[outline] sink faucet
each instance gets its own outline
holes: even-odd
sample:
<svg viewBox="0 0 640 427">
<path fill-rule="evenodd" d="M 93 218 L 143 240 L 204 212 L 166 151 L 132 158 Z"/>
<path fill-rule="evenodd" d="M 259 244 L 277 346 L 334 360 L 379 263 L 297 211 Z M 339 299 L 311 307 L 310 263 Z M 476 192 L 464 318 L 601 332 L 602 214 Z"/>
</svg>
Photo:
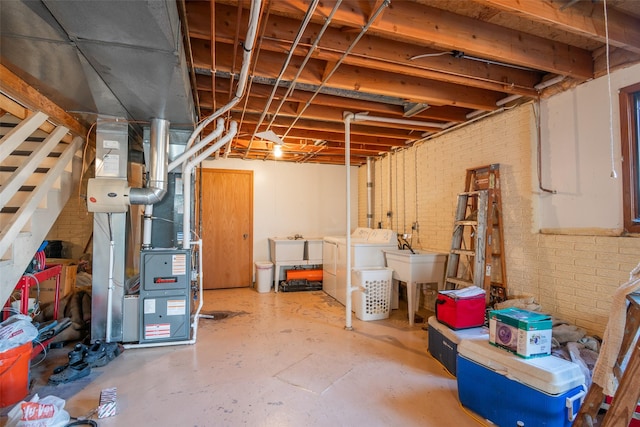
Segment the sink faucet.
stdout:
<svg viewBox="0 0 640 427">
<path fill-rule="evenodd" d="M 404 249 L 408 249 L 412 254 L 416 254 L 415 253 L 411 246 L 404 236 L 398 234 L 397 238 L 398 240 L 398 245 L 399 249 L 403 250 Z"/>
</svg>

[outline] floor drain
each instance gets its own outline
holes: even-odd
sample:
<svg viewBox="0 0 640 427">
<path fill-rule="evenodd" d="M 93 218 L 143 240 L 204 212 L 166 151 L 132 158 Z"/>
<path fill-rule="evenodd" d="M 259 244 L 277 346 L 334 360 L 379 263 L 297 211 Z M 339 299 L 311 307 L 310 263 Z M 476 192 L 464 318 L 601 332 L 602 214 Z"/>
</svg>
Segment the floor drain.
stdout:
<svg viewBox="0 0 640 427">
<path fill-rule="evenodd" d="M 202 311 L 199 315 L 200 318 L 215 320 L 220 320 L 224 319 L 228 317 L 233 314 L 231 312 L 219 311 L 214 311 L 206 312 Z"/>
</svg>

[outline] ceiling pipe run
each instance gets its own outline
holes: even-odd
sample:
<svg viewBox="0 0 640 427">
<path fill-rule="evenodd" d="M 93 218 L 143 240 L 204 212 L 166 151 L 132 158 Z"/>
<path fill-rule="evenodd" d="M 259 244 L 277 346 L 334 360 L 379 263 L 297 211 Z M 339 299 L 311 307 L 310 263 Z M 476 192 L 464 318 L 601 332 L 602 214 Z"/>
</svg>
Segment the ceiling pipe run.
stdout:
<svg viewBox="0 0 640 427">
<path fill-rule="evenodd" d="M 251 138 L 245 152 L 244 158 L 246 159 L 250 152 L 253 141 L 260 126 L 263 122 L 268 112 L 270 106 L 280 85 L 283 76 L 293 56 L 299 42 L 311 19 L 319 1 L 320 0 L 313 0 L 306 12 L 303 20 L 299 28 L 285 61 L 282 66 L 271 93 L 263 109 L 263 111 L 255 127 Z"/>
<path fill-rule="evenodd" d="M 409 127 L 430 127 L 440 129 L 446 129 L 452 125 L 449 123 L 444 123 L 428 122 L 411 120 L 394 118 L 374 116 L 369 116 L 368 113 L 356 113 L 354 121 L 367 121 L 384 123 L 395 124 L 400 124 L 405 125 Z"/>
<path fill-rule="evenodd" d="M 258 21 L 262 4 L 262 0 L 253 0 L 249 17 L 249 23 L 243 47 L 243 62 L 234 98 L 227 104 L 216 111 L 200 123 L 192 133 L 187 142 L 186 149 L 189 149 L 194 143 L 196 139 L 205 128 L 208 125 L 223 114 L 231 110 L 240 100 L 244 94 L 245 87 L 248 79 L 248 72 L 252 57 L 257 31 Z"/>
<path fill-rule="evenodd" d="M 335 64 L 332 69 L 324 78 L 316 90 L 298 114 L 292 123 L 284 134 L 282 138 L 286 137 L 307 109 L 329 80 L 337 70 L 359 41 L 365 34 L 378 17 L 390 3 L 390 0 L 383 0 L 361 31 L 355 38 L 339 59 Z"/>
<path fill-rule="evenodd" d="M 272 117 L 267 128 L 271 127 L 282 107 L 291 94 L 295 89 L 299 78 L 306 65 L 313 55 L 317 48 L 326 30 L 329 26 L 334 16 L 341 4 L 342 0 L 337 0 L 332 10 L 326 19 L 313 44 L 309 48 L 307 54 L 303 60 L 296 74 L 289 85 L 286 92 L 280 101 L 278 107 Z"/>
</svg>

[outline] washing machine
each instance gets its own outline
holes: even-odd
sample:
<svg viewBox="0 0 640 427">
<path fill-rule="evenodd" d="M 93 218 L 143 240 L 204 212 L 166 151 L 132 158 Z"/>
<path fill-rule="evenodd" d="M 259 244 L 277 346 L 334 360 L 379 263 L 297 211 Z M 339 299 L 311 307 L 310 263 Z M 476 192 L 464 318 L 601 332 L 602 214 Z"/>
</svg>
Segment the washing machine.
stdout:
<svg viewBox="0 0 640 427">
<path fill-rule="evenodd" d="M 385 267 L 385 259 L 384 250 L 398 249 L 397 233 L 389 229 L 356 228 L 351 237 L 351 268 L 374 267 Z M 342 304 L 346 306 L 347 254 L 346 236 L 326 236 L 323 241 L 323 290 Z"/>
</svg>

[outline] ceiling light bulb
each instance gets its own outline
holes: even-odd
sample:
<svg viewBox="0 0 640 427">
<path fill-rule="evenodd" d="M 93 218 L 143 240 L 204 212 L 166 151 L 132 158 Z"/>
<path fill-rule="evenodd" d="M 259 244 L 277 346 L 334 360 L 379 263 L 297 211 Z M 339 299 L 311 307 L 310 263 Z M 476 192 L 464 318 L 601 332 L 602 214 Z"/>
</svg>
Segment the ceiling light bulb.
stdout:
<svg viewBox="0 0 640 427">
<path fill-rule="evenodd" d="M 282 157 L 282 149 L 281 145 L 275 144 L 274 143 L 274 147 L 273 151 L 274 157 L 278 158 Z"/>
</svg>

